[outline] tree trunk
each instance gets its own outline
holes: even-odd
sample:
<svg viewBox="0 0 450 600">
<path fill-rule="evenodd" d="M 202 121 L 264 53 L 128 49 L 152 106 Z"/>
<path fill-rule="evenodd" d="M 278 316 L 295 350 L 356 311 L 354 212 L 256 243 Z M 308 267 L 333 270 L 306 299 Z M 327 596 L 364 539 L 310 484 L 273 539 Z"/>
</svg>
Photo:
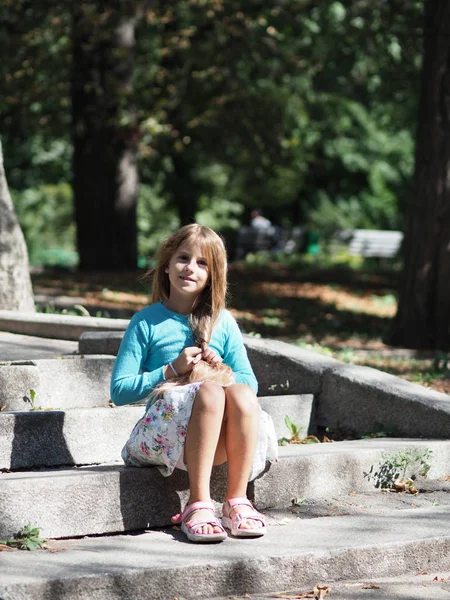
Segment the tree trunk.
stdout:
<svg viewBox="0 0 450 600">
<path fill-rule="evenodd" d="M 446 0 L 425 0 L 424 55 L 415 158 L 415 171 L 409 207 L 404 249 L 405 266 L 399 297 L 399 306 L 390 343 L 411 348 L 450 350 L 450 3 Z"/>
<path fill-rule="evenodd" d="M 137 235 L 136 214 L 137 166 L 136 162 L 137 132 L 132 105 L 132 87 L 131 83 L 135 25 L 134 2 L 127 0 L 104 3 L 100 0 L 92 0 L 73 4 L 73 49 L 72 113 L 73 161 L 73 184 L 78 247 L 81 270 L 135 269 L 137 265 Z"/>
<path fill-rule="evenodd" d="M 192 178 L 192 167 L 186 159 L 184 153 L 172 153 L 173 173 L 169 183 L 171 195 L 177 208 L 180 219 L 182 225 L 188 224 L 194 222 L 198 208 L 198 191 L 195 183 Z"/>
<path fill-rule="evenodd" d="M 0 141 L 0 310 L 14 310 L 30 312 L 35 312 L 31 281 L 29 273 L 28 254 L 23 234 L 20 228 L 9 191 L 3 165 L 2 145 Z"/>
</svg>

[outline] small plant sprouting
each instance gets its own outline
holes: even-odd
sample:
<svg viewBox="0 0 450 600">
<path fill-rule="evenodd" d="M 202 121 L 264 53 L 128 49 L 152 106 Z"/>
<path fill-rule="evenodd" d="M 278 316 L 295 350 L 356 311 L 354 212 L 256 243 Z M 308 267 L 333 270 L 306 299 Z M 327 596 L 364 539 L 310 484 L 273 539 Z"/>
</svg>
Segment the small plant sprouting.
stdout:
<svg viewBox="0 0 450 600">
<path fill-rule="evenodd" d="M 299 440 L 299 436 L 301 431 L 302 431 L 303 427 L 299 427 L 298 425 L 294 423 L 288 415 L 286 415 L 285 418 L 285 423 L 291 435 L 291 439 L 295 440 Z"/>
<path fill-rule="evenodd" d="M 290 417 L 287 414 L 285 417 L 285 424 L 288 429 L 291 436 L 290 438 L 283 437 L 278 440 L 278 445 L 283 446 L 291 443 L 294 444 L 299 444 L 320 443 L 320 440 L 315 436 L 308 436 L 304 438 L 300 438 L 300 434 L 304 427 L 300 427 L 292 421 Z"/>
<path fill-rule="evenodd" d="M 30 389 L 29 392 L 29 399 L 27 398 L 31 405 L 31 409 L 32 411 L 36 410 L 35 401 L 36 393 L 34 389 Z"/>
<path fill-rule="evenodd" d="M 0 540 L 0 544 L 17 549 L 33 551 L 45 547 L 47 541 L 40 536 L 40 527 L 34 527 L 29 523 L 10 539 L 4 540 Z"/>
<path fill-rule="evenodd" d="M 35 400 L 36 398 L 36 392 L 34 389 L 30 389 L 29 392 L 29 398 L 27 397 L 23 398 L 30 403 L 31 407 L 31 411 L 36 411 L 43 410 L 41 406 L 36 406 Z"/>
<path fill-rule="evenodd" d="M 364 472 L 364 476 L 369 480 L 375 480 L 375 488 L 384 489 L 406 490 L 412 493 L 418 493 L 411 484 L 419 477 L 426 477 L 431 467 L 429 461 L 433 451 L 427 448 L 423 452 L 419 450 L 409 449 L 389 454 L 383 454 L 383 461 L 377 470 L 375 470 L 373 464 L 368 472 Z"/>
</svg>

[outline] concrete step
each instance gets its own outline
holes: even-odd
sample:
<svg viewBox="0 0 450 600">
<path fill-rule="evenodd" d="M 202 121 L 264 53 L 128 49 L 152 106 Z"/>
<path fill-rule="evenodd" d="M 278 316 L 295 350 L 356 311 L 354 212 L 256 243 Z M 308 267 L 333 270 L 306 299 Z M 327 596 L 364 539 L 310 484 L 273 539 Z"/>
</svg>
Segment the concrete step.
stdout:
<svg viewBox="0 0 450 600">
<path fill-rule="evenodd" d="M 78 341 L 83 332 L 108 331 L 124 331 L 128 325 L 130 319 L 116 319 L 96 317 L 89 317 L 44 313 L 27 313 L 19 311 L 0 310 L 0 331 L 46 338 Z"/>
<path fill-rule="evenodd" d="M 95 464 L 121 460 L 120 452 L 135 424 L 143 415 L 145 406 L 140 405 L 119 407 L 101 407 L 60 410 L 38 410 L 26 412 L 0 411 L 0 469 L 7 469 L 11 470 L 58 466 Z M 313 407 L 313 395 L 290 395 L 260 398 L 260 405 L 272 416 L 278 438 L 291 437 L 285 422 L 286 415 L 301 428 L 303 437 L 308 433 Z"/>
<path fill-rule="evenodd" d="M 450 571 L 440 569 L 431 569 L 428 571 L 418 570 L 389 577 L 379 577 L 369 574 L 364 578 L 357 580 L 332 581 L 326 586 L 328 590 L 326 598 L 332 600 L 450 600 Z M 262 594 L 251 594 L 251 600 L 273 600 L 277 598 L 297 599 L 304 598 L 314 598 L 314 589 L 317 585 L 301 585 L 294 589 L 287 590 L 279 588 Z M 247 600 L 248 596 L 240 594 L 233 596 L 233 600 Z M 221 596 L 209 600 L 230 600 L 230 596 Z"/>
<path fill-rule="evenodd" d="M 276 590 L 311 589 L 318 584 L 334 587 L 334 583 L 354 579 L 385 577 L 416 573 L 448 568 L 450 551 L 450 537 L 448 529 L 450 507 L 388 511 L 382 515 L 367 514 L 306 520 L 292 515 L 270 519 L 266 537 L 253 540 L 229 538 L 221 544 L 205 545 L 187 543 L 183 533 L 174 529 L 142 532 L 135 534 L 50 542 L 51 551 L 41 550 L 33 552 L 1 552 L 1 564 L 0 597 L 4 600 L 105 600 L 127 598 L 135 600 L 204 599 L 252 596 Z M 366 590 L 358 595 L 344 597 L 359 599 L 366 597 Z M 403 600 L 412 600 L 411 596 L 402 596 Z"/>
<path fill-rule="evenodd" d="M 188 490 L 187 473 L 178 470 L 169 478 L 162 477 L 156 468 L 128 468 L 118 464 L 0 474 L 0 539 L 12 535 L 28 522 L 40 526 L 45 536 L 56 538 L 137 530 L 165 525 L 187 500 Z M 363 473 L 378 470 L 385 454 L 413 448 L 422 453 L 427 449 L 431 450 L 429 478 L 435 479 L 450 474 L 450 442 L 427 440 L 388 440 L 376 439 L 306 445 L 291 445 L 280 448 L 280 461 L 271 465 L 267 472 L 249 484 L 249 495 L 260 509 L 285 508 L 302 499 L 322 499 L 337 495 L 374 491 L 377 480 L 366 478 Z M 213 470 L 211 496 L 218 502 L 223 500 L 226 489 L 226 465 Z"/>
<path fill-rule="evenodd" d="M 101 406 L 107 406 L 110 398 L 110 380 L 115 357 L 93 355 L 88 357 L 80 356 L 67 356 L 56 359 L 37 359 L 33 361 L 19 361 L 0 364 L 0 409 L 11 411 L 29 411 L 33 409 L 33 404 L 31 400 L 31 389 L 35 392 L 34 405 L 46 409 L 83 408 Z"/>
<path fill-rule="evenodd" d="M 76 354 L 78 349 L 78 343 L 74 341 L 44 339 L 31 336 L 9 333 L 0 331 L 0 362 L 31 360 L 46 358 L 54 358 L 65 355 Z"/>
</svg>

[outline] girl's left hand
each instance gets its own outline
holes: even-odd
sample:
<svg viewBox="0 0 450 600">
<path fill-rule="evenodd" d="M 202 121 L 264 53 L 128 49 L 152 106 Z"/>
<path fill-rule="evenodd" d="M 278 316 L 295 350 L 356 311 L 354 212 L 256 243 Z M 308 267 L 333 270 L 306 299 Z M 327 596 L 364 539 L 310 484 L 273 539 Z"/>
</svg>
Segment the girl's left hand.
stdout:
<svg viewBox="0 0 450 600">
<path fill-rule="evenodd" d="M 207 349 L 202 352 L 202 359 L 206 362 L 210 364 L 216 364 L 222 362 L 220 358 L 217 354 L 217 353 L 208 347 Z"/>
</svg>

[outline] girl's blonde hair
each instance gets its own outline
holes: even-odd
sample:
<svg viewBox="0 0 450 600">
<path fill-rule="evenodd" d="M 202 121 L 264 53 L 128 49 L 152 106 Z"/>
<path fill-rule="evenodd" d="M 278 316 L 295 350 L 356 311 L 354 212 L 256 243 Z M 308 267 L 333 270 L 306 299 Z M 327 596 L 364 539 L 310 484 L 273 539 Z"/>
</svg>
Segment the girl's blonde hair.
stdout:
<svg viewBox="0 0 450 600">
<path fill-rule="evenodd" d="M 152 288 L 151 303 L 167 300 L 170 294 L 170 282 L 166 270 L 172 257 L 183 244 L 187 243 L 198 244 L 207 263 L 209 278 L 206 286 L 197 301 L 192 312 L 189 316 L 189 322 L 197 345 L 205 347 L 209 342 L 215 322 L 226 303 L 227 287 L 227 253 L 222 238 L 210 228 L 194 223 L 182 227 L 164 241 L 155 255 L 157 265 L 148 273 L 152 280 Z"/>
</svg>

